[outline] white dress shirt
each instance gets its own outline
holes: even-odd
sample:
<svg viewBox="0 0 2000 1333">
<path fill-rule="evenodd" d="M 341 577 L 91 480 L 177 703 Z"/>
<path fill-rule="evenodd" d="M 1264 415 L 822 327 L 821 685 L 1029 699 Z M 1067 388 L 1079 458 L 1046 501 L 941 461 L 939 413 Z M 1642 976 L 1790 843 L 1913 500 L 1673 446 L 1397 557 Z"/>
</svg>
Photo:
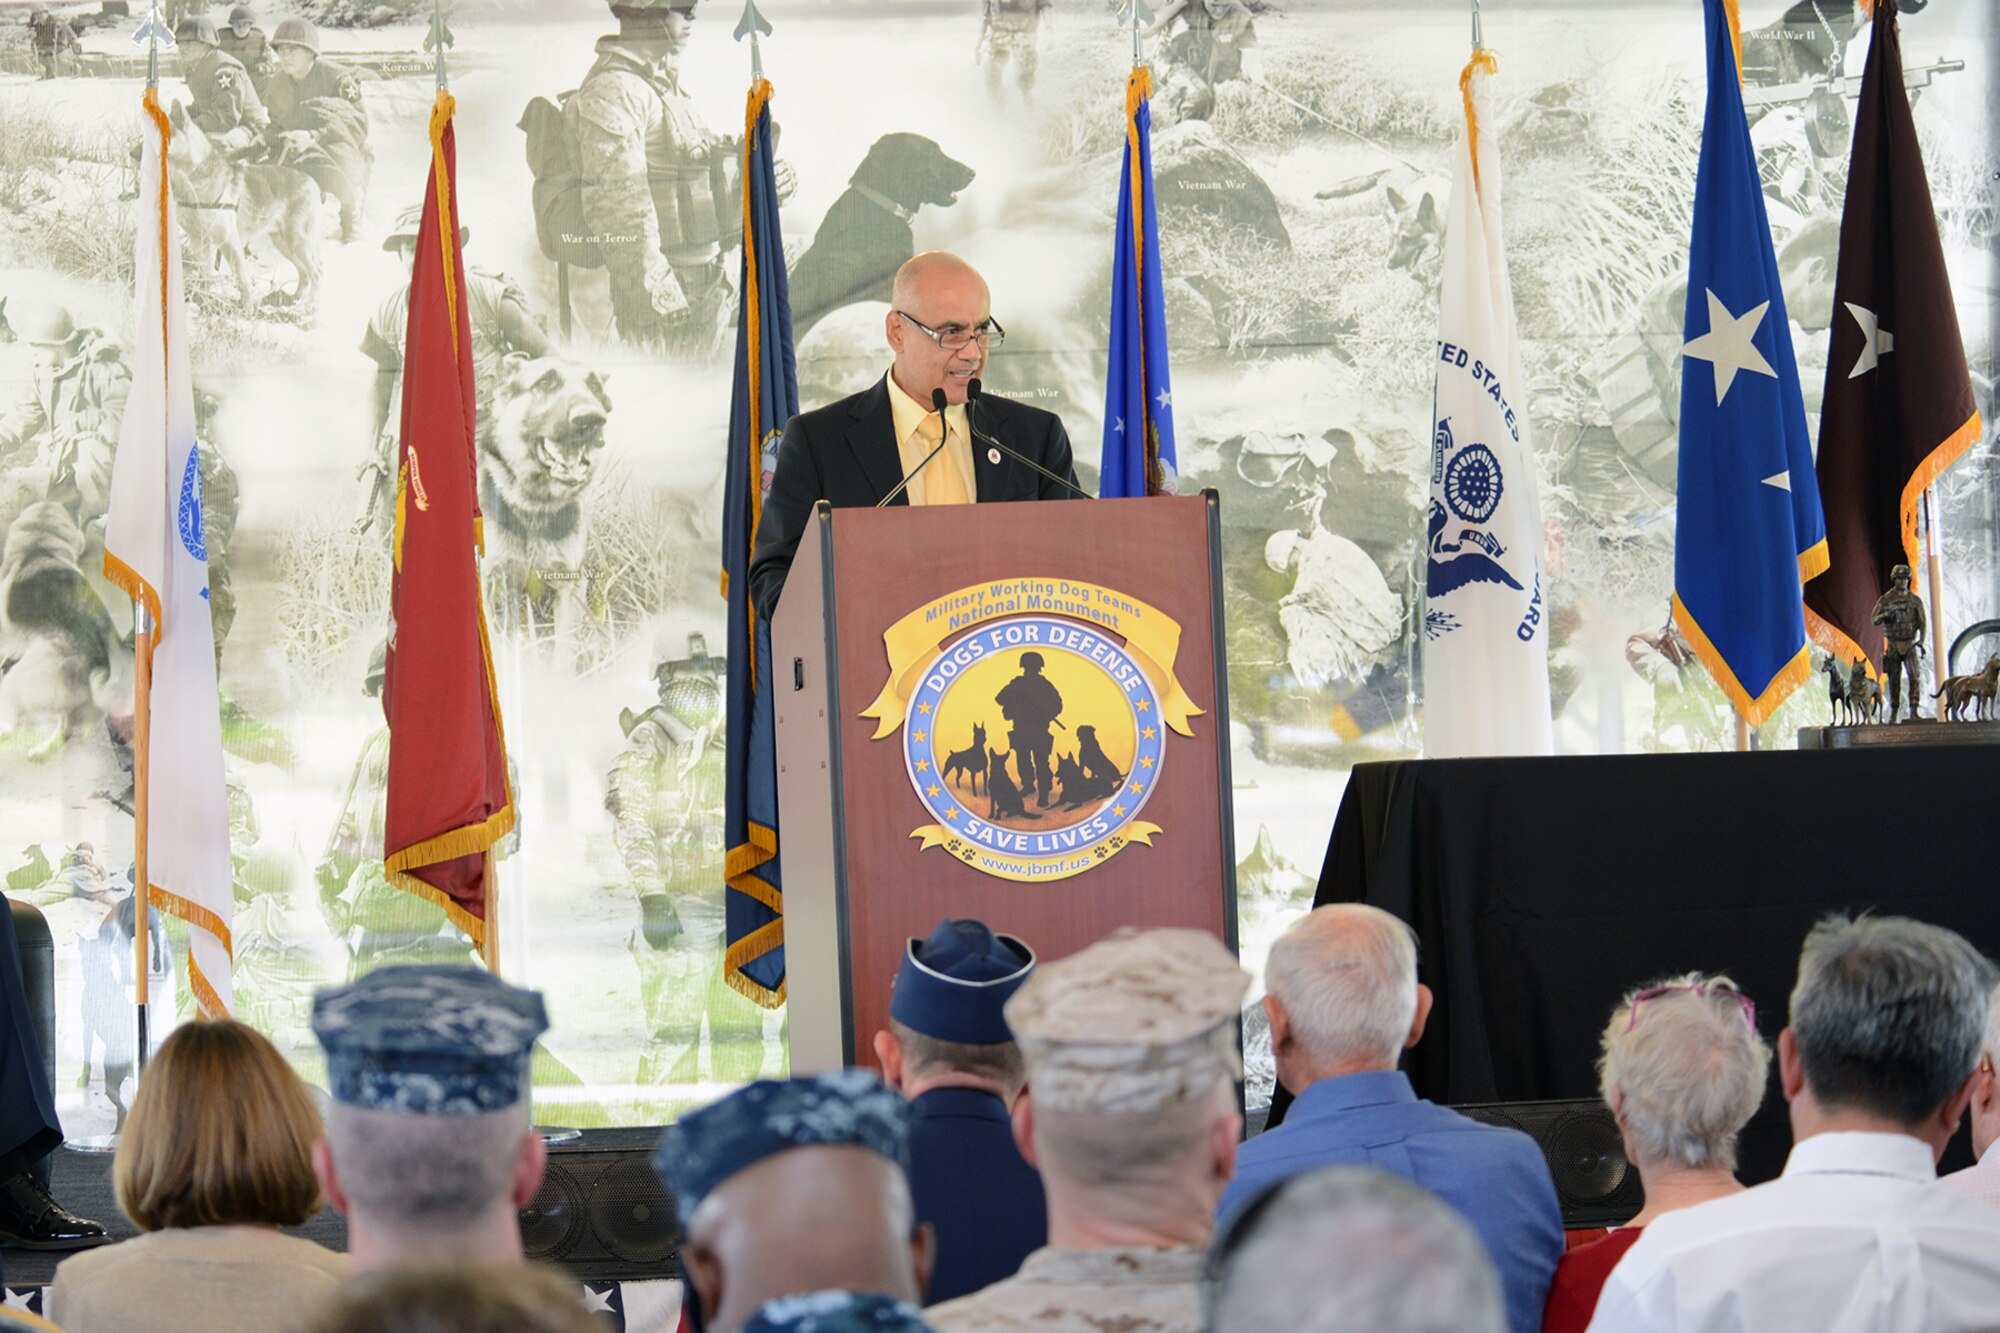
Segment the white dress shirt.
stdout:
<svg viewBox="0 0 2000 1333">
<path fill-rule="evenodd" d="M 1986 1153 L 1974 1165 L 1938 1178 L 1939 1187 L 2000 1209 L 2000 1141 L 1988 1146 Z"/>
<path fill-rule="evenodd" d="M 1938 1188 L 1930 1146 L 1908 1135 L 1876 1133 L 1825 1133 L 1795 1144 L 1782 1177 L 1745 1192 L 1668 1214 L 1652 1223 L 1608 1278 L 1590 1327 L 1591 1333 L 1672 1330 L 1677 1333 L 1957 1333 L 2000 1329 L 2000 1212 Z"/>
</svg>

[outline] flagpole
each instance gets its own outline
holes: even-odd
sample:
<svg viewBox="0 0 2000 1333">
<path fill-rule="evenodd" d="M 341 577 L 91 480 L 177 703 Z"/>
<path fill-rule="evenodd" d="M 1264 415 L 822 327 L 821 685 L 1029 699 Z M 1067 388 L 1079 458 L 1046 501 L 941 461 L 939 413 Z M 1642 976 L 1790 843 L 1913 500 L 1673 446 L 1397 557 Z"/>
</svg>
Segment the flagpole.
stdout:
<svg viewBox="0 0 2000 1333">
<path fill-rule="evenodd" d="M 1932 631 L 1934 682 L 1941 691 L 1949 670 L 1946 659 L 1942 609 L 1941 544 L 1937 531 L 1937 516 L 1942 505 L 1934 506 L 1933 495 L 1934 487 L 1926 487 L 1922 494 L 1925 540 L 1925 563 L 1927 568 L 1930 599 L 1930 627 Z"/>
<path fill-rule="evenodd" d="M 137 1045 L 136 1072 L 143 1079 L 149 1051 L 149 939 L 150 929 L 149 914 L 150 698 L 155 626 L 141 604 L 135 604 L 136 653 L 134 687 L 134 855 L 133 859 L 135 998 Z"/>
<path fill-rule="evenodd" d="M 136 1033 L 135 1076 L 142 1080 L 149 1057 L 150 955 L 150 868 L 149 864 L 151 685 L 155 635 L 158 629 L 142 602 L 134 602 L 135 647 L 134 706 L 134 843 L 133 866 L 134 924 L 134 998 Z M 147 91 L 158 94 L 158 50 L 163 33 L 171 46 L 174 40 L 161 12 L 159 0 L 153 0 L 134 40 L 145 40 L 148 46 Z M 164 251 L 159 258 L 164 267 L 171 259 Z M 160 169 L 166 171 L 164 144 Z"/>
</svg>

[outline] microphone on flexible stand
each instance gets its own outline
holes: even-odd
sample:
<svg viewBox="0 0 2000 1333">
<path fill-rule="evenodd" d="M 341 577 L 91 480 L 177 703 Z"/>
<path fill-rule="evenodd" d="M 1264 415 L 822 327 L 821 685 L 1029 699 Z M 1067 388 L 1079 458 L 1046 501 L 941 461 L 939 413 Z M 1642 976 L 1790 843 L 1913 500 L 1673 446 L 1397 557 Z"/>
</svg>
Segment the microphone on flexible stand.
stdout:
<svg viewBox="0 0 2000 1333">
<path fill-rule="evenodd" d="M 947 402 L 943 388 L 934 388 L 932 395 L 932 405 L 940 423 L 940 440 L 915 469 L 911 470 L 875 507 L 888 506 L 909 484 L 942 450 L 948 440 L 948 424 L 945 418 Z"/>
<path fill-rule="evenodd" d="M 1096 499 L 1073 482 L 1030 458 L 989 434 L 981 431 L 974 422 L 973 410 L 983 391 L 981 380 L 975 377 L 969 381 L 967 392 L 967 425 L 974 439 L 986 443 L 1045 477 L 1058 483 L 1081 498 Z"/>
</svg>

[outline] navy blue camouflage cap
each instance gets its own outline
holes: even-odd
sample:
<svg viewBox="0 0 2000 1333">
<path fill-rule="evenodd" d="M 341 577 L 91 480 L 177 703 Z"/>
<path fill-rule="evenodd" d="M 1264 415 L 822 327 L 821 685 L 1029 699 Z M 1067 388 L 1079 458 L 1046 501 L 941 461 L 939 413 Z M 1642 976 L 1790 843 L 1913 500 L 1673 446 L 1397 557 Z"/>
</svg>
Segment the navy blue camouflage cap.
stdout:
<svg viewBox="0 0 2000 1333">
<path fill-rule="evenodd" d="M 869 1070 L 850 1069 L 808 1077 L 758 1081 L 683 1117 L 665 1130 L 653 1164 L 676 1200 L 682 1225 L 688 1223 L 702 1199 L 732 1176 L 769 1157 L 794 1148 L 817 1146 L 857 1146 L 874 1151 L 908 1171 L 908 1135 L 914 1113 L 906 1099 Z"/>
<path fill-rule="evenodd" d="M 976 1045 L 993 1045 L 1013 1041 L 1003 1013 L 1005 1004 L 1034 970 L 1034 952 L 1018 938 L 997 933 L 980 920 L 946 918 L 923 940 L 911 938 L 893 985 L 890 1016 L 914 1031 L 944 1041 Z"/>
<path fill-rule="evenodd" d="M 312 1026 L 327 1055 L 331 1094 L 337 1102 L 361 1108 L 417 1114 L 469 1115 L 498 1110 L 520 1103 L 529 1090 L 532 1045 L 549 1026 L 541 994 L 507 984 L 485 970 L 466 964 L 382 966 L 348 986 L 321 991 L 314 999 Z"/>
<path fill-rule="evenodd" d="M 924 1322 L 921 1311 L 909 1302 L 878 1294 L 831 1290 L 778 1297 L 757 1309 L 744 1326 L 743 1333 L 930 1333 L 931 1326 Z"/>
</svg>

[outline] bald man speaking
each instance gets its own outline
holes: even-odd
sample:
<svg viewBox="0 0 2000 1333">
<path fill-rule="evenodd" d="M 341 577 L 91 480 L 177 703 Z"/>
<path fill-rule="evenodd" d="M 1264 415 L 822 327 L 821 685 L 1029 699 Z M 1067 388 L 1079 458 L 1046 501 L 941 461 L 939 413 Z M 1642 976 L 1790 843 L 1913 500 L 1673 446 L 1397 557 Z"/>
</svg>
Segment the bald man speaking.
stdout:
<svg viewBox="0 0 2000 1333">
<path fill-rule="evenodd" d="M 752 594 L 759 616 L 772 615 L 812 508 L 823 498 L 836 507 L 865 507 L 881 503 L 926 505 L 1063 498 L 1078 495 L 1069 439 L 1059 418 L 1051 412 L 984 394 L 968 416 L 968 395 L 1005 332 L 993 318 L 988 285 L 970 265 L 952 254 L 934 251 L 916 255 L 897 272 L 884 332 L 894 360 L 883 379 L 862 392 L 794 417 L 785 429 L 759 526 L 750 572 Z M 935 402 L 943 393 L 942 434 Z"/>
</svg>

